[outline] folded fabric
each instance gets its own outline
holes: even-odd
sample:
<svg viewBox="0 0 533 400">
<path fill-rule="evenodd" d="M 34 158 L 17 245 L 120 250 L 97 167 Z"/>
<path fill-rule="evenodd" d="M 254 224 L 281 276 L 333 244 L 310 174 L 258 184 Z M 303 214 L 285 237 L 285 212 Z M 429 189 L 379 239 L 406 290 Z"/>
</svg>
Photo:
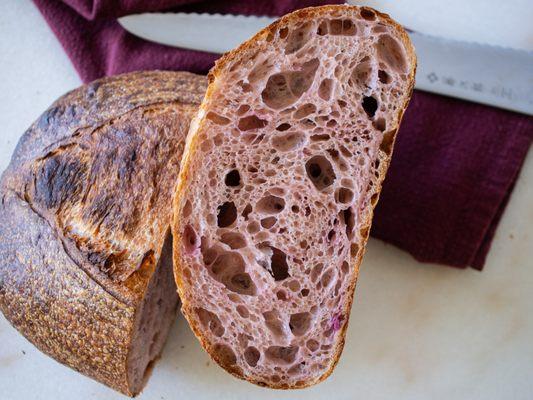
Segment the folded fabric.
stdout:
<svg viewBox="0 0 533 400">
<path fill-rule="evenodd" d="M 533 119 L 523 115 L 446 97 L 415 91 L 398 136 L 395 152 L 374 218 L 372 235 L 408 251 L 419 261 L 482 269 L 497 225 L 502 214 L 533 138 Z M 224 13 L 255 15 L 282 15 L 298 8 L 342 1 L 286 0 L 258 1 L 130 0 L 105 1 L 101 0 L 33 0 L 36 4 L 66 51 L 83 81 L 87 82 L 103 76 L 138 70 L 158 69 L 183 70 L 199 73 L 206 73 L 219 55 L 164 46 L 142 40 L 126 32 L 116 21 L 117 17 L 133 13 L 165 11 Z"/>
</svg>

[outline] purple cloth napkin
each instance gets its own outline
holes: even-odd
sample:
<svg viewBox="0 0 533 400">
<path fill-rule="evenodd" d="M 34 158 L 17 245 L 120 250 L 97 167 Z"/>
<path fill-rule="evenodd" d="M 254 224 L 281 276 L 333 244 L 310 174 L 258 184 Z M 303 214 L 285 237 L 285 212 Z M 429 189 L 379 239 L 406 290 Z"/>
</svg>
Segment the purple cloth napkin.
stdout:
<svg viewBox="0 0 533 400">
<path fill-rule="evenodd" d="M 398 136 L 393 158 L 375 214 L 371 235 L 409 251 L 418 261 L 482 269 L 496 228 L 533 138 L 533 119 L 527 116 L 446 97 L 415 91 Z M 116 21 L 117 17 L 133 13 L 167 11 L 235 13 L 253 15 L 282 15 L 298 8 L 342 1 L 296 0 L 247 1 L 144 0 L 33 0 L 43 15 L 63 46 L 85 83 L 103 76 L 138 70 L 156 69 L 185 70 L 205 74 L 219 55 L 164 46 L 138 39 L 121 28 Z"/>
</svg>

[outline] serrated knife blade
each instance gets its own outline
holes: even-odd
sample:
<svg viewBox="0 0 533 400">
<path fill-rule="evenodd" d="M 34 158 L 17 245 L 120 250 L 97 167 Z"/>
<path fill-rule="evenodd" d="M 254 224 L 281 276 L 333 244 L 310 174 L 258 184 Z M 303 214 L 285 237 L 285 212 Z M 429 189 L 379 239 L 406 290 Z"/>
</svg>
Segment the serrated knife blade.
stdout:
<svg viewBox="0 0 533 400">
<path fill-rule="evenodd" d="M 533 52 L 441 38 L 417 32 L 409 32 L 416 50 L 418 63 L 415 87 L 418 89 L 511 110 L 533 116 Z M 216 53 L 223 53 L 234 48 L 274 21 L 273 17 L 259 17 L 235 15 L 182 13 L 148 13 L 121 17 L 118 22 L 129 32 L 144 39 L 166 45 Z"/>
</svg>

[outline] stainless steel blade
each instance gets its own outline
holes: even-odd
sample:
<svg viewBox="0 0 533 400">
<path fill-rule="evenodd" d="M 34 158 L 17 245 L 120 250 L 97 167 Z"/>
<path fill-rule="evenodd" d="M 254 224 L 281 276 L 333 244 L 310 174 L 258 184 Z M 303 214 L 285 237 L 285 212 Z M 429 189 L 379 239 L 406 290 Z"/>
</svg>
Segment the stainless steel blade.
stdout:
<svg viewBox="0 0 533 400">
<path fill-rule="evenodd" d="M 277 18 L 267 17 L 254 17 L 238 15 L 205 14 L 185 13 L 146 13 L 119 18 L 119 23 L 129 32 L 144 39 L 171 46 L 217 53 L 224 53 L 234 48 L 251 37 L 260 30 L 272 23 Z"/>
<path fill-rule="evenodd" d="M 444 39 L 412 31 L 410 35 L 415 46 L 418 58 L 418 67 L 415 87 L 418 89 L 468 100 L 533 115 L 533 52 L 524 51 L 481 44 Z M 269 17 L 255 17 L 236 15 L 173 13 L 163 14 L 143 14 L 127 16 L 119 19 L 120 24 L 128 31 L 139 37 L 162 44 L 184 48 L 219 53 L 230 51 L 276 19 Z"/>
</svg>

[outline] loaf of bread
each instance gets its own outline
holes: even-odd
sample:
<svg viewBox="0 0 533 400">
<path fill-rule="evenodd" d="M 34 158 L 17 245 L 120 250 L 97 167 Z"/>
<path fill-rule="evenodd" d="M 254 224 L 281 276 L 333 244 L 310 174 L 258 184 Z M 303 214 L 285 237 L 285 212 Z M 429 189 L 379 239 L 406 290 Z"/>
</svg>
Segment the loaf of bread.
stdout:
<svg viewBox="0 0 533 400">
<path fill-rule="evenodd" d="M 169 232 L 174 191 L 187 131 L 206 89 L 207 78 L 187 73 L 165 72 L 143 72 L 102 79 L 68 93 L 49 108 L 22 137 L 0 184 L 0 308 L 12 325 L 41 350 L 58 361 L 127 395 L 135 395 L 142 389 L 152 366 L 161 351 L 176 312 L 178 301 L 172 270 L 172 238 Z"/>
<path fill-rule="evenodd" d="M 405 31 L 387 16 L 371 9 L 348 6 L 326 6 L 300 10 L 282 18 L 219 60 L 210 74 L 207 93 L 189 132 L 174 204 L 174 268 L 183 312 L 203 346 L 217 363 L 236 376 L 260 385 L 276 388 L 299 388 L 318 383 L 331 373 L 342 351 L 358 272 L 368 236 L 373 212 L 390 159 L 396 133 L 413 88 L 416 60 L 413 48 Z"/>
</svg>

